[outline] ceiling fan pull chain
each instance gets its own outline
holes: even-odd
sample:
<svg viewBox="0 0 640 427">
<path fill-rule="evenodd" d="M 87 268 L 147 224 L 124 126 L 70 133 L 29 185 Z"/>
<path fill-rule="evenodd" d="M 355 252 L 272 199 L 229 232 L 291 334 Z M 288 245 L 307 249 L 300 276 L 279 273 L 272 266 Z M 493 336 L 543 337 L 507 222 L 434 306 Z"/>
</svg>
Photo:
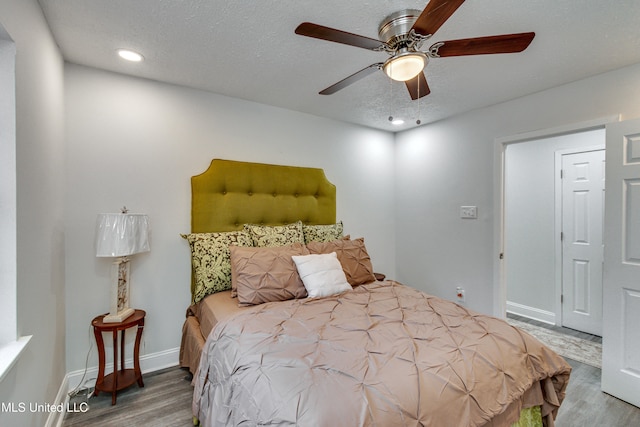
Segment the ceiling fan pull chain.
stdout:
<svg viewBox="0 0 640 427">
<path fill-rule="evenodd" d="M 421 121 L 420 120 L 421 111 L 421 107 L 420 84 L 420 79 L 418 79 L 418 117 L 415 124 L 420 125 Z"/>
<path fill-rule="evenodd" d="M 392 99 L 393 101 L 393 83 L 392 79 L 388 78 L 389 84 L 389 106 L 392 106 L 393 104 Z M 389 121 L 393 123 L 393 119 L 392 112 L 390 112 Z"/>
</svg>

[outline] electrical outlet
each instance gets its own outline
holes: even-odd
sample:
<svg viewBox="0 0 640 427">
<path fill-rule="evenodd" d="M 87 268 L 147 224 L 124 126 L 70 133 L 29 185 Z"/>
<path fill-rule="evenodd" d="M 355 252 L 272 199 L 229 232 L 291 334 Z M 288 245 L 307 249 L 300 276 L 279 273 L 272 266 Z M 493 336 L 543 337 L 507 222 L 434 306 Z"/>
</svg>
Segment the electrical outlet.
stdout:
<svg viewBox="0 0 640 427">
<path fill-rule="evenodd" d="M 461 206 L 460 209 L 460 218 L 467 219 L 477 219 L 477 206 Z"/>
<path fill-rule="evenodd" d="M 463 287 L 457 287 L 456 290 L 456 298 L 458 302 L 465 302 L 465 291 Z"/>
</svg>

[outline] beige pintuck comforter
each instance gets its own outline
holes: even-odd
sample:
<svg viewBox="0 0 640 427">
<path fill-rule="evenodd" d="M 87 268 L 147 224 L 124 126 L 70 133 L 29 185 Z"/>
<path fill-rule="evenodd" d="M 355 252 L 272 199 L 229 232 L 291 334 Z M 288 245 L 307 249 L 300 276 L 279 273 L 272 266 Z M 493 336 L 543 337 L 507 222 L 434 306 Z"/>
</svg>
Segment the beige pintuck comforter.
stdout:
<svg viewBox="0 0 640 427">
<path fill-rule="evenodd" d="M 390 281 L 367 284 L 336 296 L 319 299 L 305 299 L 265 304 L 248 309 L 218 324 L 207 339 L 195 380 L 193 410 L 203 426 L 247 425 L 346 426 L 458 426 L 509 425 L 516 420 L 522 407 L 541 405 L 546 424 L 552 425 L 558 407 L 563 399 L 571 368 L 563 359 L 526 333 L 496 318 L 475 313 L 453 303 Z"/>
</svg>

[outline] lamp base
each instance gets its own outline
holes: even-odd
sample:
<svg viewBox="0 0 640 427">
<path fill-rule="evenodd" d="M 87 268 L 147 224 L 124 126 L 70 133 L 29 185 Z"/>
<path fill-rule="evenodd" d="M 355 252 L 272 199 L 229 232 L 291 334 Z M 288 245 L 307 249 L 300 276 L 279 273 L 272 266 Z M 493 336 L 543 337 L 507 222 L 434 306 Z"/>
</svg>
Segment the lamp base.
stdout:
<svg viewBox="0 0 640 427">
<path fill-rule="evenodd" d="M 120 323 L 133 314 L 134 314 L 135 310 L 131 308 L 126 308 L 114 314 L 109 314 L 104 317 L 103 320 L 104 323 Z"/>
</svg>

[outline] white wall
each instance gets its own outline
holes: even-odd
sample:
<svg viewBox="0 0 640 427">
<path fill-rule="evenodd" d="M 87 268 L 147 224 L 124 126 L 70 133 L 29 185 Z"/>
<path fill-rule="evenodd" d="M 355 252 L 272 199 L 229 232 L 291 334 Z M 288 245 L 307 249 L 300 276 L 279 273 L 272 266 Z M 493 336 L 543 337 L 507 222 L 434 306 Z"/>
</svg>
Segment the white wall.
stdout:
<svg viewBox="0 0 640 427">
<path fill-rule="evenodd" d="M 499 197 L 497 165 L 494 156 L 495 139 L 531 131 L 552 128 L 618 114 L 624 119 L 640 116 L 640 65 L 635 65 L 493 106 L 485 108 L 398 134 L 396 138 L 396 186 L 397 272 L 400 280 L 436 295 L 453 300 L 456 284 L 466 287 L 467 306 L 478 311 L 498 314 L 498 276 L 494 264 L 500 250 L 496 237 L 499 230 L 494 223 L 497 213 L 495 207 Z M 463 220 L 458 217 L 459 205 L 478 205 L 478 220 Z"/>
<path fill-rule="evenodd" d="M 178 234 L 190 231 L 190 177 L 204 171 L 212 158 L 292 165 L 320 167 L 337 187 L 337 217 L 345 223 L 345 232 L 355 237 L 364 236 L 376 270 L 393 276 L 395 271 L 393 200 L 393 168 L 394 138 L 392 134 L 204 92 L 67 64 L 65 69 L 67 150 L 66 199 L 66 259 L 67 371 L 75 371 L 84 368 L 86 353 L 93 339 L 89 334 L 90 321 L 94 316 L 108 311 L 109 283 L 109 259 L 96 259 L 93 244 L 96 215 L 101 212 L 116 211 L 124 204 L 133 211 L 148 213 L 152 226 L 151 252 L 134 256 L 132 260 L 132 305 L 148 310 L 141 352 L 144 356 L 179 347 L 184 314 L 189 302 L 190 264 L 188 245 Z M 95 346 L 88 366 L 97 366 Z"/>
<path fill-rule="evenodd" d="M 0 325 L 0 348 L 5 345 L 16 340 L 17 326 L 17 293 L 15 285 L 17 281 L 17 262 L 16 249 L 17 245 L 16 172 L 16 133 L 15 124 L 16 120 L 15 83 L 15 59 L 16 51 L 15 44 L 2 25 L 0 23 L 0 91 L 1 95 L 0 100 L 0 205 L 2 209 L 0 213 L 0 271 L 0 311 L 2 318 Z"/>
<path fill-rule="evenodd" d="M 599 129 L 509 144 L 505 149 L 505 238 L 507 298 L 508 303 L 513 303 L 509 310 L 517 314 L 535 316 L 540 320 L 553 321 L 557 310 L 556 303 L 556 247 L 559 237 L 555 231 L 556 209 L 556 184 L 555 153 L 561 150 L 593 147 L 605 144 L 605 129 Z"/>
<path fill-rule="evenodd" d="M 17 201 L 17 321 L 18 335 L 33 335 L 32 340 L 16 364 L 0 384 L 0 401 L 14 404 L 34 402 L 39 403 L 53 402 L 65 375 L 64 256 L 64 242 L 63 217 L 64 199 L 63 70 L 63 61 L 36 0 L 2 0 L 0 4 L 0 21 L 16 44 L 16 127 Z M 11 413 L 3 411 L 0 415 L 0 425 L 43 426 L 48 413 Z"/>
</svg>

